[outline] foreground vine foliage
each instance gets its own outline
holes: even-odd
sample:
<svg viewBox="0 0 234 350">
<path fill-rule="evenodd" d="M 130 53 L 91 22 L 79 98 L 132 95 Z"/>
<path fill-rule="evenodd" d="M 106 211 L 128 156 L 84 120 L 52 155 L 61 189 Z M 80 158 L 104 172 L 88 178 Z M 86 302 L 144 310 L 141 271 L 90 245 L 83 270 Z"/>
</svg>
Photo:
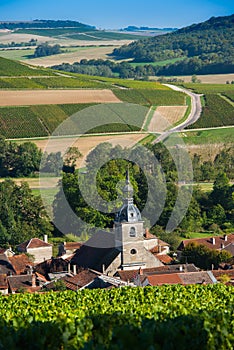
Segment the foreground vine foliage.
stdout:
<svg viewBox="0 0 234 350">
<path fill-rule="evenodd" d="M 5 296 L 0 297 L 0 349 L 14 350 L 19 349 L 46 349 L 50 350 L 65 349 L 149 349 L 192 349 L 233 349 L 234 343 L 234 287 L 219 284 L 203 286 L 201 285 L 185 286 L 178 285 L 157 287 L 135 288 L 124 288 L 105 290 L 86 290 L 75 292 L 68 291 L 59 293 L 54 292 L 41 294 L 24 294 Z"/>
</svg>

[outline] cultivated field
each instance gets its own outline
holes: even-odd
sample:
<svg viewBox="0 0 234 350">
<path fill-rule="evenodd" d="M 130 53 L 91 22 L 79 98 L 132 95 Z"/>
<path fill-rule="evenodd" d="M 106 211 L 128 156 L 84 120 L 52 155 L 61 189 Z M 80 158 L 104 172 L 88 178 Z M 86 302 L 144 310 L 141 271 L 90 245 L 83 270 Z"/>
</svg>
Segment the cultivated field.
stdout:
<svg viewBox="0 0 234 350">
<path fill-rule="evenodd" d="M 187 109 L 187 106 L 158 106 L 156 110 L 153 115 L 148 127 L 148 131 L 153 132 L 161 132 L 165 130 L 170 127 L 181 119 L 182 119 Z"/>
<path fill-rule="evenodd" d="M 69 143 L 71 142 L 71 146 L 75 146 L 79 148 L 80 152 L 82 153 L 82 157 L 77 163 L 78 167 L 82 167 L 85 166 L 85 160 L 89 152 L 99 144 L 105 142 L 109 142 L 114 146 L 119 145 L 123 147 L 130 147 L 139 142 L 143 138 L 145 137 L 145 134 L 138 133 L 136 134 L 131 134 L 123 135 L 125 134 L 115 135 L 95 136 L 91 136 L 76 138 L 70 138 Z M 67 144 L 68 140 L 67 138 L 59 138 L 57 139 L 53 139 L 53 142 L 50 142 L 50 147 L 48 147 L 47 152 L 58 152 L 62 148 L 64 144 Z M 43 139 L 39 140 L 35 139 L 35 140 L 31 139 L 30 141 L 34 142 L 41 150 L 44 150 L 48 143 L 48 139 Z"/>
<path fill-rule="evenodd" d="M 31 59 L 27 59 L 23 58 L 24 62 L 26 62 L 33 65 L 46 67 L 50 66 L 57 65 L 64 63 L 69 63 L 71 64 L 75 62 L 79 62 L 83 59 L 109 59 L 108 55 L 113 51 L 113 49 L 118 47 L 121 45 L 117 45 L 112 42 L 111 41 L 110 46 L 101 47 L 94 43 L 95 46 L 91 46 L 85 47 L 85 46 L 74 49 L 70 53 L 69 51 L 64 53 L 55 55 L 38 58 Z M 9 52 L 8 58 L 10 58 L 11 53 Z M 1 57 L 1 51 L 0 54 Z M 26 54 L 28 53 L 23 53 Z"/>
<path fill-rule="evenodd" d="M 89 103 L 114 103 L 121 102 L 113 93 L 111 90 L 86 90 L 52 90 L 46 91 L 42 90 L 38 91 L 33 90 L 21 91 L 1 91 L 0 100 L 0 106 L 18 106 L 35 105 L 50 104 Z"/>
<path fill-rule="evenodd" d="M 202 82 L 200 83 L 217 84 L 225 84 L 228 80 L 229 82 L 234 81 L 234 74 L 211 74 L 209 75 L 197 75 L 197 78 Z M 183 81 L 185 82 L 191 82 L 192 76 L 177 76 L 176 78 L 185 80 Z"/>
</svg>

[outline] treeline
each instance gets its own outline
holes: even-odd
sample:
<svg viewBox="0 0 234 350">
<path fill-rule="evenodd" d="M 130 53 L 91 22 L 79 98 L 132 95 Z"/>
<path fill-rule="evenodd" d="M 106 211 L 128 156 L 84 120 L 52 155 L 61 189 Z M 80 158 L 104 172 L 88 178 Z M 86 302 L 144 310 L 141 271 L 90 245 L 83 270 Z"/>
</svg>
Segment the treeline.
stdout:
<svg viewBox="0 0 234 350">
<path fill-rule="evenodd" d="M 14 21 L 6 21 L 0 22 L 0 29 L 7 29 L 11 30 L 18 29 L 23 29 L 34 28 L 32 29 L 39 28 L 70 28 L 68 27 L 75 28 L 84 28 L 88 29 L 93 30 L 95 27 L 80 23 L 81 22 L 66 20 L 36 20 L 32 21 L 24 21 L 20 22 Z"/>
<path fill-rule="evenodd" d="M 234 44 L 233 40 L 234 34 L 234 14 L 232 16 L 213 18 L 205 22 L 178 30 L 175 32 L 151 38 L 143 39 L 121 47 L 114 49 L 113 54 L 116 58 L 127 59 L 131 58 L 136 62 L 154 62 L 177 58 L 181 58 L 182 60 L 158 69 L 157 75 L 176 75 L 191 74 L 232 73 L 234 70 Z"/>
<path fill-rule="evenodd" d="M 163 190 L 164 186 L 160 168 L 152 170 L 154 166 L 148 154 L 141 149 L 126 150 L 119 147 L 112 148 L 107 142 L 96 147 L 87 157 L 87 175 L 75 172 L 71 174 L 64 174 L 61 189 L 58 193 L 54 202 L 54 216 L 64 231 L 78 233 L 88 229 L 81 224 L 78 228 L 72 217 L 64 216 L 64 193 L 73 211 L 85 222 L 94 227 L 112 227 L 115 214 L 104 214 L 111 211 L 115 212 L 121 205 L 121 200 L 116 208 L 110 202 L 117 199 L 120 192 L 119 182 L 124 183 L 126 169 L 130 166 L 131 181 L 134 188 L 134 201 L 142 212 L 147 201 L 147 214 L 144 218 L 149 225 L 154 225 L 151 231 L 176 247 L 179 243 L 178 236 L 164 233 L 176 202 L 179 188 L 177 184 L 178 180 L 177 169 L 169 151 L 162 145 L 150 145 L 149 147 L 161 165 L 166 178 L 167 193 L 165 203 L 162 208 Z M 208 229 L 217 232 L 234 226 L 234 186 L 229 184 L 229 180 L 222 168 L 217 168 L 213 189 L 210 193 L 203 192 L 199 187 L 195 187 L 188 210 L 183 219 L 177 228 L 177 234 L 182 236 L 190 232 L 196 232 Z M 144 159 L 146 166 L 142 169 L 138 166 L 125 160 L 126 159 Z M 162 212 L 156 224 L 150 220 L 155 217 L 155 213 Z M 97 189 L 92 175 L 96 175 L 96 168 L 100 169 L 97 175 Z M 183 202 L 188 194 L 187 189 L 183 186 Z M 108 203 L 106 208 L 97 193 Z M 89 197 L 90 205 L 84 199 Z M 96 210 L 93 205 L 101 209 Z M 106 164 L 102 166 L 104 159 Z"/>
<path fill-rule="evenodd" d="M 52 55 L 58 54 L 62 52 L 61 49 L 60 45 L 56 44 L 57 45 L 49 45 L 48 43 L 44 43 L 42 44 L 37 46 L 36 50 L 35 48 L 34 56 L 35 58 L 40 57 Z"/>
<path fill-rule="evenodd" d="M 37 44 L 37 39 L 31 39 L 30 41 L 26 42 L 22 42 L 18 43 L 13 41 L 10 43 L 0 43 L 0 48 L 4 48 L 19 47 L 36 46 Z"/>
<path fill-rule="evenodd" d="M 79 62 L 76 62 L 72 64 L 66 63 L 59 65 L 52 66 L 51 68 L 68 72 L 91 75 L 95 76 L 114 77 L 118 76 L 119 78 L 126 79 L 130 78 L 137 79 L 148 79 L 149 76 L 153 76 L 158 74 L 160 75 L 164 75 L 164 70 L 158 66 L 154 66 L 149 64 L 142 66 L 134 66 L 127 62 L 122 62 L 118 63 L 110 60 L 96 59 L 86 60 L 88 59 L 83 59 Z"/>
<path fill-rule="evenodd" d="M 197 57 L 192 58 L 186 58 L 174 63 L 163 66 L 159 66 L 150 64 L 135 66 L 125 61 L 118 63 L 108 60 L 96 59 L 88 60 L 84 59 L 79 62 L 76 62 L 72 64 L 66 63 L 53 66 L 51 68 L 63 71 L 98 76 L 113 77 L 117 75 L 121 78 L 126 79 L 132 78 L 133 79 L 147 79 L 151 76 L 164 76 L 181 75 L 227 73 L 234 72 L 234 63 L 231 57 L 226 62 L 212 63 L 207 64 Z"/>
</svg>

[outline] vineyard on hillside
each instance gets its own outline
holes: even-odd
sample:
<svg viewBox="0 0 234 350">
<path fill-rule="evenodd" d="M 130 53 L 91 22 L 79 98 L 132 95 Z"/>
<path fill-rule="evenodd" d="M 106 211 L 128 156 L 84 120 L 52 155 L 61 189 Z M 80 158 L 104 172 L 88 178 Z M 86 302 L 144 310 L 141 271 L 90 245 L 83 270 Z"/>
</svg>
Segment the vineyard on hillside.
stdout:
<svg viewBox="0 0 234 350">
<path fill-rule="evenodd" d="M 188 127 L 190 129 L 199 128 L 216 127 L 234 125 L 234 106 L 219 95 L 217 94 L 206 94 L 204 97 L 205 103 L 205 107 L 203 108 L 201 116 L 198 121 Z"/>
<path fill-rule="evenodd" d="M 94 106 L 94 103 L 90 104 L 85 103 L 83 104 L 72 104 L 50 105 L 39 105 L 10 107 L 0 107 L 0 123 L 1 135 L 7 138 L 17 138 L 42 137 L 51 135 L 60 124 L 70 116 L 89 107 Z M 127 113 L 129 109 L 125 109 L 124 113 L 120 113 L 120 115 L 115 114 L 115 121 L 111 124 L 106 124 L 107 117 L 105 115 L 103 121 L 100 115 L 99 123 L 102 124 L 94 129 L 90 129 L 87 133 L 101 133 L 137 131 L 141 129 L 145 116 L 148 110 L 143 111 L 141 110 L 133 116 Z M 63 134 L 76 134 L 85 129 L 84 125 L 81 125 L 81 131 L 77 130 L 77 126 L 69 131 L 65 130 Z"/>
<path fill-rule="evenodd" d="M 74 112 L 69 112 L 69 105 L 39 105 L 35 106 L 15 107 L 0 107 L 0 123 L 1 135 L 7 138 L 19 138 L 36 137 L 49 136 L 59 124 L 72 114 L 90 106 L 94 104 L 73 104 Z"/>
<path fill-rule="evenodd" d="M 38 76 L 42 75 L 47 76 L 54 75 L 54 71 L 47 69 L 42 69 L 32 68 L 28 66 L 12 60 L 6 59 L 2 57 L 0 57 L 0 76 Z"/>
<path fill-rule="evenodd" d="M 186 95 L 183 93 L 170 90 L 166 91 L 162 90 L 137 89 L 122 90 L 114 90 L 114 92 L 117 97 L 121 100 L 125 102 L 146 105 L 150 106 L 151 105 L 167 106 L 174 105 L 185 105 L 186 101 Z"/>
<path fill-rule="evenodd" d="M 177 285 L 169 286 L 138 288 L 122 288 L 107 290 L 86 290 L 75 292 L 68 291 L 59 293 L 54 292 L 42 294 L 23 294 L 7 296 L 1 296 L 0 311 L 0 348 L 10 350 L 33 349 L 37 350 L 80 349 L 94 350 L 99 349 L 133 349 L 137 350 L 148 349 L 189 349 L 193 350 L 202 349 L 215 350 L 219 349 L 232 350 L 234 343 L 234 294 L 233 286 L 217 285 L 200 285 L 186 286 Z"/>
</svg>

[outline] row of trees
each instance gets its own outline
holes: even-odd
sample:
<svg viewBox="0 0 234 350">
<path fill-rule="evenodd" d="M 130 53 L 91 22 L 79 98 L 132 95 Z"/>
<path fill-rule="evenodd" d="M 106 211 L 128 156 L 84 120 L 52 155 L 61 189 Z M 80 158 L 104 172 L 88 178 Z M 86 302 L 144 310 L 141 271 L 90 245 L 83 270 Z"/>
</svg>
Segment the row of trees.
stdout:
<svg viewBox="0 0 234 350">
<path fill-rule="evenodd" d="M 49 153 L 44 153 L 42 158 L 42 152 L 35 144 L 31 142 L 27 142 L 20 144 L 6 140 L 2 137 L 0 137 L 0 177 L 30 177 L 38 175 L 39 170 L 46 174 L 51 174 L 55 176 L 59 176 L 62 170 L 66 172 L 74 172 L 75 166 L 77 159 L 81 157 L 81 153 L 79 151 L 76 147 L 70 147 L 63 158 L 61 155 L 61 152 Z"/>
<path fill-rule="evenodd" d="M 0 43 L 0 48 L 18 47 L 19 47 L 36 46 L 37 44 L 37 39 L 31 39 L 30 41 L 26 42 L 22 42 L 18 43 L 13 41 L 10 43 Z"/>
</svg>

